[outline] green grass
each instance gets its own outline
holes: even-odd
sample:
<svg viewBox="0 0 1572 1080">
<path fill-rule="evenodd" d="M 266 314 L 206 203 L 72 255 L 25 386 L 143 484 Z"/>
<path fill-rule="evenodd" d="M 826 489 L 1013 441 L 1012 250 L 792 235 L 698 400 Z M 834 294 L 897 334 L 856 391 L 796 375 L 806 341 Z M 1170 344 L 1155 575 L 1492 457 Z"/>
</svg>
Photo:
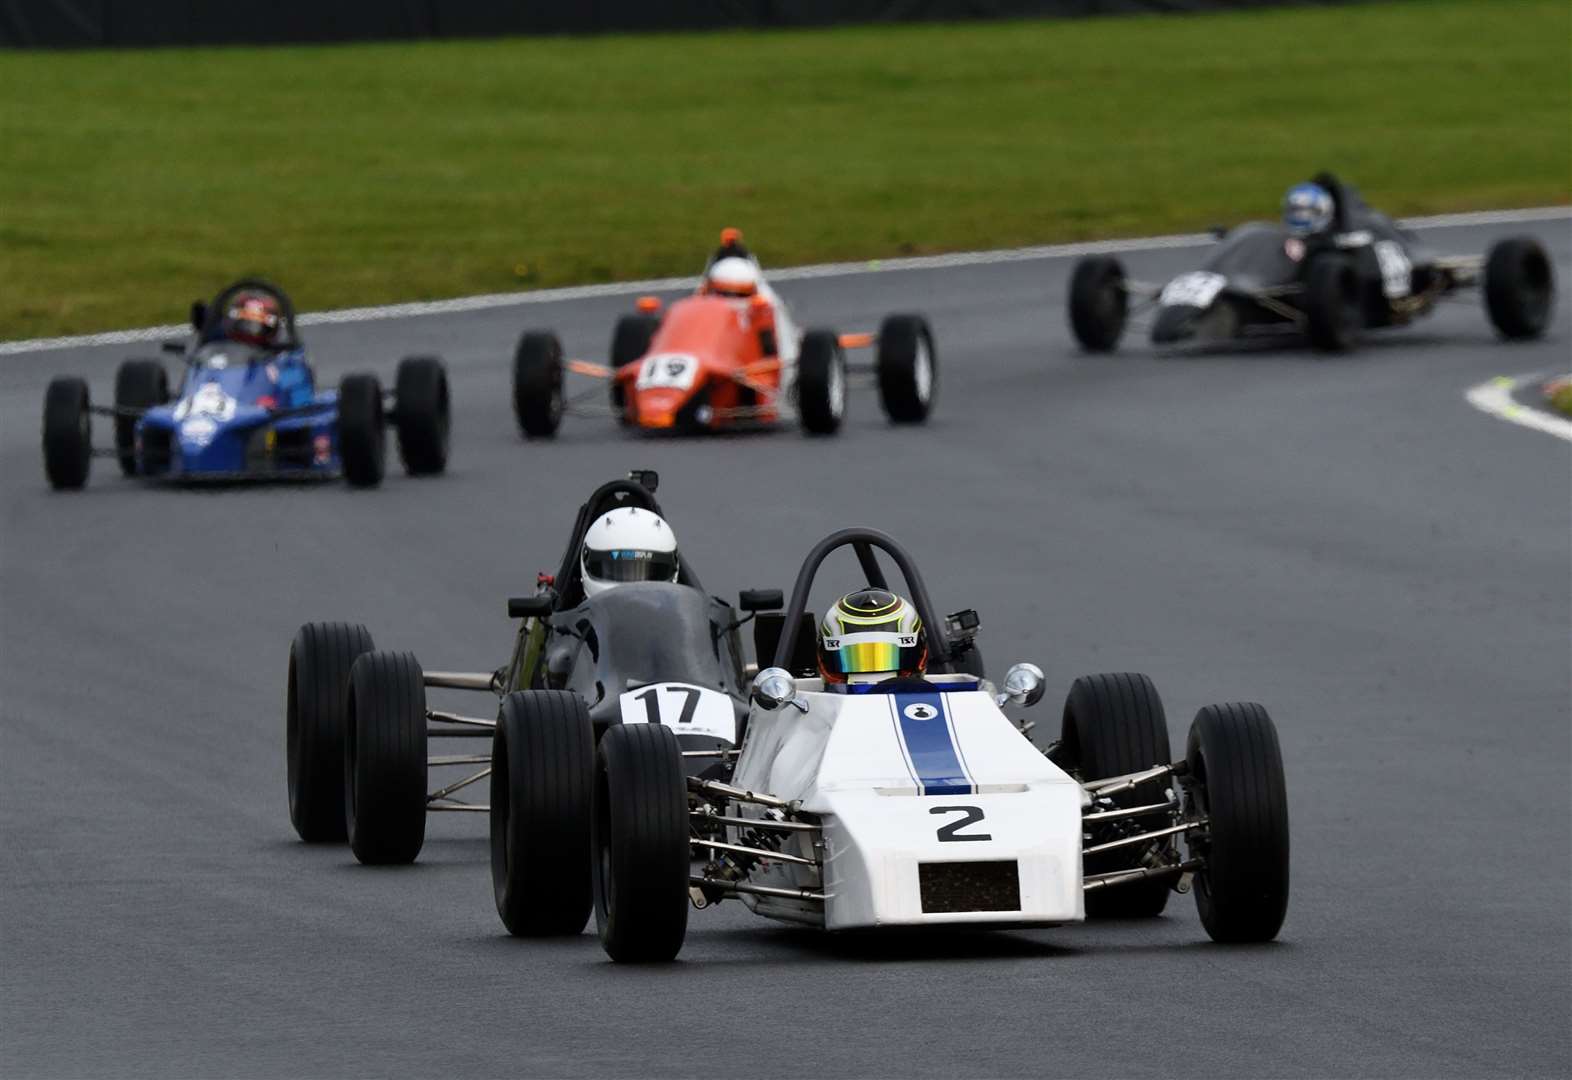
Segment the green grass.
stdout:
<svg viewBox="0 0 1572 1080">
<path fill-rule="evenodd" d="M 1275 213 L 1281 190 L 1323 165 L 1352 178 L 1374 202 L 1398 214 L 1561 202 L 1572 199 L 1572 7 L 1563 0 L 1417 1 L 1197 16 L 855 28 L 835 31 L 527 39 L 333 47 L 0 54 L 0 339 L 180 320 L 188 300 L 243 272 L 273 275 L 308 309 L 694 272 L 722 224 L 739 224 L 768 266 L 1154 232 Z"/>
</svg>

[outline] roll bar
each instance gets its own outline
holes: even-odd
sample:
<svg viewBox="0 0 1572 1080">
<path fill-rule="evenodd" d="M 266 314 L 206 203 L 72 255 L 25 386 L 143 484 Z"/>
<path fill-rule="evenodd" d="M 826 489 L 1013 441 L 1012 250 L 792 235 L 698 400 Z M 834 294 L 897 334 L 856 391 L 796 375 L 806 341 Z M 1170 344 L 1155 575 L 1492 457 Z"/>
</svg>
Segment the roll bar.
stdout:
<svg viewBox="0 0 1572 1080">
<path fill-rule="evenodd" d="M 821 540 L 807 555 L 795 582 L 783 625 L 792 629 L 800 624 L 818 568 L 830 553 L 848 545 L 852 547 L 870 586 L 887 590 L 886 580 L 873 549 L 881 550 L 892 559 L 903 576 L 913 604 L 928 630 L 928 646 L 930 662 L 938 665 L 947 665 L 951 658 L 945 624 L 932 606 L 925 585 L 910 556 L 892 537 L 876 529 L 855 527 L 840 530 Z M 795 634 L 782 632 L 773 662 L 776 667 L 790 668 Z"/>
</svg>

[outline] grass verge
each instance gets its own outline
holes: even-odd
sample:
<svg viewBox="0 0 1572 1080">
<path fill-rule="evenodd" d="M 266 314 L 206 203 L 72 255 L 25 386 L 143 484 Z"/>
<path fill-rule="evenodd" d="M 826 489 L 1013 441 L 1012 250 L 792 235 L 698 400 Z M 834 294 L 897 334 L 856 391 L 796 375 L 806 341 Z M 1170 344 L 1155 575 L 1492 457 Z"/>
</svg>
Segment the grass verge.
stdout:
<svg viewBox="0 0 1572 1080">
<path fill-rule="evenodd" d="M 0 339 L 180 320 L 188 300 L 243 272 L 276 277 L 306 310 L 695 271 L 720 224 L 739 224 L 768 266 L 1189 229 L 1273 213 L 1282 188 L 1324 165 L 1345 174 L 1380 206 L 1398 214 L 1563 202 L 1572 198 L 1572 8 L 1563 0 L 1413 0 L 1346 7 L 1056 21 L 865 27 L 824 31 L 561 38 L 290 48 L 0 54 Z"/>
</svg>

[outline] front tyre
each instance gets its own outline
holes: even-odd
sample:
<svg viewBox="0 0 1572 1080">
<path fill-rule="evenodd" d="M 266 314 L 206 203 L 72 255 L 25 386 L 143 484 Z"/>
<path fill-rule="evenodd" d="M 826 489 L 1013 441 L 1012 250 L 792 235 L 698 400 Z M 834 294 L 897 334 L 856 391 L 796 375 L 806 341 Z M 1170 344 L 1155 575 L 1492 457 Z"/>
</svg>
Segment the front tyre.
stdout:
<svg viewBox="0 0 1572 1080">
<path fill-rule="evenodd" d="M 344 779 L 345 712 L 350 670 L 356 659 L 374 648 L 371 635 L 363 625 L 343 623 L 307 623 L 300 628 L 290 647 L 286 700 L 286 740 L 288 801 L 291 823 L 303 842 L 341 842 L 346 839 Z"/>
<path fill-rule="evenodd" d="M 846 403 L 846 366 L 838 335 L 830 330 L 811 330 L 804 335 L 799 352 L 797 378 L 797 402 L 802 426 L 809 434 L 828 435 L 838 432 L 844 418 Z"/>
<path fill-rule="evenodd" d="M 625 395 L 622 383 L 616 376 L 628 365 L 637 362 L 645 356 L 660 324 L 660 317 L 641 312 L 620 317 L 615 325 L 610 354 L 613 377 L 610 383 L 610 401 L 619 423 L 628 424 Z"/>
<path fill-rule="evenodd" d="M 1346 352 L 1353 347 L 1360 319 L 1360 302 L 1358 278 L 1353 263 L 1341 255 L 1318 256 L 1311 264 L 1306 280 L 1305 299 L 1306 330 L 1312 347 L 1323 352 Z"/>
<path fill-rule="evenodd" d="M 1165 711 L 1151 678 L 1135 672 L 1083 676 L 1074 681 L 1066 700 L 1060 746 L 1055 759 L 1075 771 L 1083 782 L 1123 775 L 1172 762 Z M 1104 887 L 1086 893 L 1087 918 L 1152 918 L 1163 913 L 1171 889 L 1167 881 L 1149 880 Z M 1092 844 L 1163 827 L 1171 823 L 1169 812 L 1160 811 L 1092 829 Z M 1083 870 L 1087 875 L 1134 869 L 1141 865 L 1141 845 L 1086 856 Z M 1146 785 L 1112 796 L 1116 808 L 1153 804 L 1155 785 Z M 1173 854 L 1172 842 L 1166 839 L 1156 842 L 1158 852 L 1166 858 Z"/>
<path fill-rule="evenodd" d="M 876 365 L 881 405 L 891 422 L 917 424 L 926 420 L 931 410 L 937 384 L 937 356 L 929 326 L 920 315 L 893 315 L 884 320 L 879 333 Z"/>
<path fill-rule="evenodd" d="M 1084 350 L 1091 353 L 1109 352 L 1117 347 L 1127 321 L 1128 301 L 1125 272 L 1119 260 L 1110 256 L 1091 256 L 1082 259 L 1077 263 L 1072 276 L 1069 297 L 1069 315 L 1073 333 Z"/>
<path fill-rule="evenodd" d="M 42 427 L 42 445 L 46 477 L 55 490 L 76 490 L 85 486 L 91 463 L 91 419 L 88 389 L 84 380 L 73 377 L 58 377 L 50 381 L 46 391 Z"/>
<path fill-rule="evenodd" d="M 612 725 L 601 739 L 596 760 L 593 837 L 596 922 L 603 947 L 618 962 L 662 962 L 674 959 L 683 944 L 687 925 L 689 856 L 688 802 L 682 756 L 677 738 L 670 728 L 655 724 Z"/>
<path fill-rule="evenodd" d="M 558 431 L 564 411 L 563 392 L 563 349 L 557 337 L 550 332 L 526 332 L 521 338 L 515 354 L 513 376 L 513 403 L 517 422 L 525 438 L 549 438 Z"/>
<path fill-rule="evenodd" d="M 399 454 L 407 474 L 412 476 L 441 474 L 447 465 L 450 437 L 450 402 L 447 375 L 440 359 L 433 357 L 409 357 L 401 361 L 396 372 L 394 418 Z"/>
<path fill-rule="evenodd" d="M 583 698 L 566 690 L 512 692 L 503 699 L 493 739 L 490 787 L 490 865 L 496 908 L 509 933 L 519 936 L 575 935 L 583 931 L 593 906 L 591 852 L 595 752 L 591 720 Z"/>
<path fill-rule="evenodd" d="M 1195 718 L 1188 737 L 1186 758 L 1192 783 L 1188 791 L 1195 810 L 1209 822 L 1189 839 L 1190 854 L 1205 861 L 1195 877 L 1195 898 L 1200 917 L 1210 937 L 1217 942 L 1257 942 L 1275 939 L 1285 918 L 1289 887 L 1289 824 L 1285 781 L 1278 736 L 1265 708 L 1253 703 L 1233 703 L 1204 707 Z"/>
<path fill-rule="evenodd" d="M 115 404 L 118 410 L 132 410 L 139 413 L 155 406 L 168 403 L 170 396 L 167 372 L 157 360 L 131 359 L 123 362 L 117 370 L 115 382 Z M 135 435 L 138 416 L 118 413 L 114 419 L 116 453 L 123 475 L 134 476 L 138 472 L 135 448 Z"/>
<path fill-rule="evenodd" d="M 374 487 L 381 483 L 385 470 L 385 422 L 381 386 L 374 374 L 352 374 L 344 377 L 340 384 L 338 404 L 339 449 L 345 479 L 352 487 Z"/>
<path fill-rule="evenodd" d="M 369 652 L 359 657 L 351 667 L 346 703 L 344 756 L 345 816 L 349 843 L 357 859 L 365 865 L 413 863 L 423 845 L 426 816 L 427 751 L 427 721 L 423 674 L 412 653 Z"/>
<path fill-rule="evenodd" d="M 1484 269 L 1484 291 L 1486 306 L 1491 322 L 1502 337 L 1511 340 L 1533 339 L 1542 335 L 1551 318 L 1555 294 L 1553 269 L 1547 253 L 1535 238 L 1523 236 L 1501 240 L 1490 249 Z"/>
</svg>

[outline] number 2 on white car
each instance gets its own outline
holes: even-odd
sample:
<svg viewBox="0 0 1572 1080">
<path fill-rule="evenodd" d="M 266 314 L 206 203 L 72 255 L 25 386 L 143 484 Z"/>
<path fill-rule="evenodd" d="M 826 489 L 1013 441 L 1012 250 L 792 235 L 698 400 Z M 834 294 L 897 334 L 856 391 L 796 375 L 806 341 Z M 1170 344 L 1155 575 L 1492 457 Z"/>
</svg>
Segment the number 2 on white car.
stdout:
<svg viewBox="0 0 1572 1080">
<path fill-rule="evenodd" d="M 951 815 L 958 814 L 963 815 L 940 826 L 937 830 L 937 839 L 941 842 L 987 841 L 992 840 L 991 834 L 983 832 L 961 832 L 960 830 L 984 821 L 984 811 L 979 807 L 968 805 L 933 806 L 928 813 L 932 815 Z"/>
</svg>

